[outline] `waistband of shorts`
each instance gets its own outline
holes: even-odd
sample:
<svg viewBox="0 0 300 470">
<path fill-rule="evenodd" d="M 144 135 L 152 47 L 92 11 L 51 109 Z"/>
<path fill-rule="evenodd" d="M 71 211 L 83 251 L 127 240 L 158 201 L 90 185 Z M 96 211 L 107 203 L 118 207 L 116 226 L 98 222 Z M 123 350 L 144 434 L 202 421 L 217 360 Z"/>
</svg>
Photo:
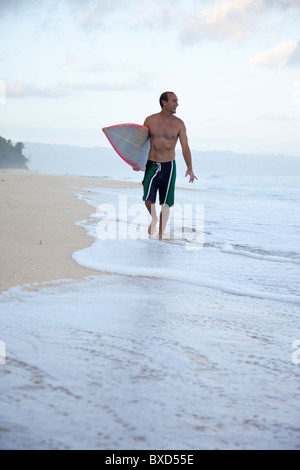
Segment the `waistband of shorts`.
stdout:
<svg viewBox="0 0 300 470">
<path fill-rule="evenodd" d="M 169 161 L 165 162 L 157 162 L 150 160 L 148 160 L 147 164 L 158 165 L 165 166 L 169 165 L 173 163 L 174 164 L 176 164 L 176 161 L 174 160 Z"/>
</svg>

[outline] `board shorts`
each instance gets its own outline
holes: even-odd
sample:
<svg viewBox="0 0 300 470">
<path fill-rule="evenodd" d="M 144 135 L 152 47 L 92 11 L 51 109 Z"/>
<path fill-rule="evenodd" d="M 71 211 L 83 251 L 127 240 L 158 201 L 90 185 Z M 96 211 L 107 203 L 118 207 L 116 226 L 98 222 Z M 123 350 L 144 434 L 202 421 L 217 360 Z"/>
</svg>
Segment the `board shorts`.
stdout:
<svg viewBox="0 0 300 470">
<path fill-rule="evenodd" d="M 148 200 L 154 204 L 156 201 L 157 192 L 159 192 L 160 205 L 167 205 L 171 208 L 174 204 L 175 183 L 176 177 L 176 162 L 172 161 L 159 163 L 148 160 L 145 171 L 145 175 L 142 183 L 144 188 L 143 199 L 144 201 Z"/>
</svg>

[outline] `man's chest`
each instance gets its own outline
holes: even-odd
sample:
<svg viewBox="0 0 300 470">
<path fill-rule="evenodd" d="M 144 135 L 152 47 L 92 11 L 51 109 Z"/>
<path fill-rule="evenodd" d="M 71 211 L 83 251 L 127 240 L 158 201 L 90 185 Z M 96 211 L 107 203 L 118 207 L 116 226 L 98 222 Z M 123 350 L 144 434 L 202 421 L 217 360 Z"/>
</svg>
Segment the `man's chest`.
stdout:
<svg viewBox="0 0 300 470">
<path fill-rule="evenodd" d="M 150 133 L 152 138 L 157 139 L 176 140 L 178 137 L 179 133 L 179 129 L 176 123 L 169 123 L 162 122 L 158 123 L 155 123 L 150 129 Z"/>
</svg>

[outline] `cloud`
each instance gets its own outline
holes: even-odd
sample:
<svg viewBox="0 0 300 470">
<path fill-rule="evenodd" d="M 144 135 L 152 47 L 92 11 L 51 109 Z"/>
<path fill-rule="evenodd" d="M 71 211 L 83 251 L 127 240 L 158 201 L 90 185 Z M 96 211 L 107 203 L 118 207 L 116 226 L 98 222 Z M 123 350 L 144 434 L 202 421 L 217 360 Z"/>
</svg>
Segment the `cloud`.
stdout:
<svg viewBox="0 0 300 470">
<path fill-rule="evenodd" d="M 289 41 L 282 43 L 269 50 L 262 51 L 256 54 L 250 61 L 250 66 L 254 69 L 264 67 L 270 68 L 275 67 L 279 65 L 283 65 L 287 63 L 297 47 L 297 41 Z"/>
<path fill-rule="evenodd" d="M 104 19 L 110 14 L 116 10 L 122 9 L 128 1 L 110 0 L 62 0 L 54 5 L 53 0 L 0 0 L 0 19 L 4 17 L 7 14 L 20 15 L 26 12 L 34 14 L 44 8 L 48 10 L 49 14 L 62 5 L 66 5 L 70 9 L 70 14 L 74 17 L 77 24 L 81 27 L 87 29 L 94 28 L 102 24 Z"/>
<path fill-rule="evenodd" d="M 282 6 L 287 7 L 292 7 L 297 6 L 295 7 L 299 6 L 300 8 L 300 0 L 279 0 L 279 4 L 282 4 Z M 275 2 L 277 0 L 274 0 L 274 4 Z"/>
<path fill-rule="evenodd" d="M 211 37 L 219 39 L 228 39 L 236 42 L 252 32 L 262 14 L 263 9 L 262 0 L 217 0 L 214 6 L 204 9 L 201 16 L 192 16 L 186 19 L 183 23 L 181 35 L 181 40 L 186 43 L 190 43 L 195 42 L 205 37 Z"/>
<path fill-rule="evenodd" d="M 254 119 L 268 122 L 293 122 L 298 120 L 298 119 L 284 115 L 282 115 L 271 113 L 267 113 L 258 116 Z"/>
<path fill-rule="evenodd" d="M 16 7 L 19 8 L 26 4 L 26 0 L 16 0 L 13 4 L 11 0 L 1 0 L 0 3 L 0 14 L 3 14 L 9 11 L 13 11 Z"/>
<path fill-rule="evenodd" d="M 300 42 L 299 40 L 296 46 L 289 57 L 287 65 L 292 66 L 299 66 L 300 64 Z"/>
<path fill-rule="evenodd" d="M 97 55 L 93 54 L 81 55 L 70 53 L 66 55 L 64 65 L 69 69 L 76 71 L 94 74 L 98 72 L 104 73 L 112 73 L 116 75 L 125 74 L 123 73 L 130 74 L 136 67 L 127 59 L 129 58 L 124 57 L 124 62 L 119 61 L 115 65 L 112 61 L 106 60 L 102 60 L 102 58 Z M 136 73 L 143 73 L 140 71 L 136 71 Z"/>
<path fill-rule="evenodd" d="M 42 0 L 13 0 L 15 1 L 9 0 L 0 0 L 0 18 L 4 16 L 5 14 L 10 13 L 14 14 L 15 15 L 19 13 L 23 12 L 24 9 L 31 9 L 32 7 L 36 8 L 37 5 L 41 6 L 42 4 Z"/>
<path fill-rule="evenodd" d="M 82 71 L 90 73 L 109 71 L 115 70 L 116 69 L 109 61 L 100 59 L 94 55 L 86 55 L 82 57 L 75 54 L 67 54 L 65 60 L 65 65 L 69 68 L 75 71 Z"/>
<path fill-rule="evenodd" d="M 145 29 L 154 30 L 165 31 L 181 22 L 182 18 L 182 10 L 179 8 L 180 0 L 149 0 L 146 2 L 132 0 L 128 5 L 127 11 L 130 7 L 131 26 L 133 24 L 136 30 Z M 185 9 L 189 8 L 187 2 L 185 3 Z"/>
<path fill-rule="evenodd" d="M 125 91 L 141 89 L 145 90 L 151 88 L 150 83 L 151 77 L 146 74 L 140 74 L 138 77 L 130 78 L 129 79 L 117 82 L 107 81 L 102 80 L 91 82 L 64 83 L 60 84 L 61 88 L 67 91 L 68 94 L 77 92 L 81 91 L 86 92 L 92 91 L 90 92 L 119 91 Z"/>
<path fill-rule="evenodd" d="M 183 43 L 194 43 L 206 38 L 210 38 L 235 42 L 240 41 L 253 33 L 262 19 L 273 10 L 287 10 L 293 8 L 299 12 L 300 0 L 215 0 L 215 4 L 202 10 L 201 14 L 194 13 L 182 19 L 180 38 Z"/>
<path fill-rule="evenodd" d="M 137 77 L 131 78 L 130 79 L 118 82 L 105 81 L 83 82 L 63 82 L 47 87 L 42 88 L 30 83 L 18 82 L 11 82 L 5 83 L 6 89 L 6 98 L 25 98 L 29 97 L 50 98 L 64 98 L 79 92 L 94 92 L 125 91 L 141 89 L 151 89 L 151 77 L 145 74 L 141 74 Z"/>
<path fill-rule="evenodd" d="M 81 0 L 65 0 L 69 6 L 72 14 L 78 26 L 88 31 L 103 26 L 106 17 L 117 10 L 121 10 L 125 8 L 127 2 L 121 2 L 118 0 L 85 0 L 84 2 Z"/>
<path fill-rule="evenodd" d="M 53 98 L 62 97 L 67 95 L 66 91 L 61 86 L 57 85 L 53 87 L 40 88 L 34 84 L 21 82 L 10 82 L 6 83 L 6 97 L 16 98 L 33 97 L 38 97 Z"/>
<path fill-rule="evenodd" d="M 170 27 L 180 16 L 177 6 L 182 0 L 148 0 L 146 3 L 139 0 L 86 0 L 83 3 L 82 0 L 64 0 L 69 7 L 76 24 L 87 32 L 92 31 L 100 27 L 107 27 L 106 20 L 111 16 L 115 15 L 115 27 L 124 26 L 128 28 L 143 29 L 158 29 Z M 199 0 L 203 2 L 208 0 Z"/>
<path fill-rule="evenodd" d="M 193 43 L 208 37 L 209 38 L 234 41 L 239 41 L 253 33 L 260 20 L 272 10 L 287 10 L 293 8 L 299 11 L 300 7 L 300 0 L 185 0 L 149 0 L 145 3 L 138 0 L 80 0 L 62 0 L 55 6 L 56 10 L 59 4 L 67 7 L 67 14 L 72 17 L 78 27 L 87 32 L 108 27 L 107 19 L 114 16 L 115 20 L 110 26 L 115 25 L 116 29 L 120 24 L 128 28 L 145 29 L 169 28 L 174 27 L 178 28 L 181 43 Z M 49 13 L 53 12 L 53 0 L 0 0 L 0 19 L 3 13 L 9 12 L 15 15 L 21 14 L 25 11 L 35 12 L 45 6 Z M 126 14 L 126 21 L 122 20 Z"/>
</svg>

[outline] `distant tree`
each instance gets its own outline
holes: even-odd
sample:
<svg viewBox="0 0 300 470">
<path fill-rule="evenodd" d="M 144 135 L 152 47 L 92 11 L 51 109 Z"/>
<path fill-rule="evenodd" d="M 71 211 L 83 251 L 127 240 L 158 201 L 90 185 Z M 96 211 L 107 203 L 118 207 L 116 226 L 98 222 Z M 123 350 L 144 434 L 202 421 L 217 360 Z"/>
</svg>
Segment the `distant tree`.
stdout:
<svg viewBox="0 0 300 470">
<path fill-rule="evenodd" d="M 25 147 L 24 143 L 18 141 L 14 146 L 11 140 L 7 140 L 0 136 L 0 168 L 17 168 L 28 169 L 27 165 L 28 159 L 23 155 L 23 151 Z"/>
</svg>

